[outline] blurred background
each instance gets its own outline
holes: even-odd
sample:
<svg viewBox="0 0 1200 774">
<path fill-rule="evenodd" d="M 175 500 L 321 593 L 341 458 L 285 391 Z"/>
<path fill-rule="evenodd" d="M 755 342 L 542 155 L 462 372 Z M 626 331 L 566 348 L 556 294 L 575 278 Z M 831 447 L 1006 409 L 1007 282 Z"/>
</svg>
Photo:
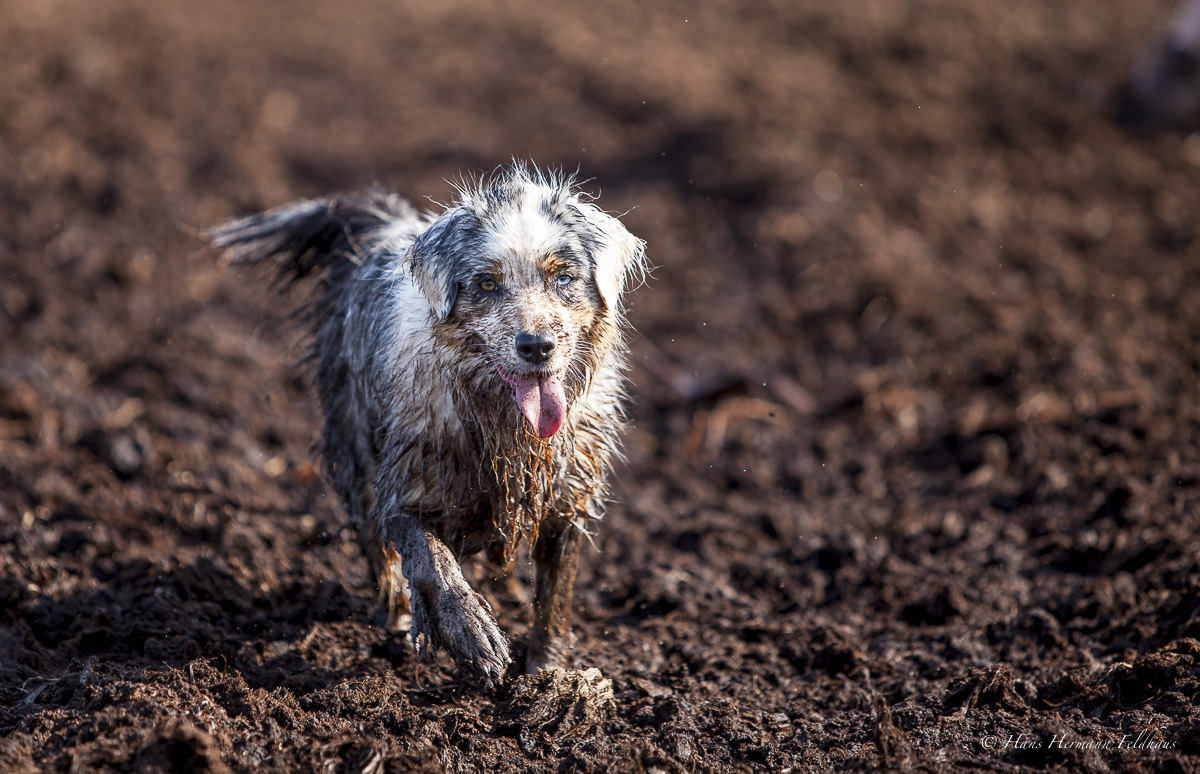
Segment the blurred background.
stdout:
<svg viewBox="0 0 1200 774">
<path fill-rule="evenodd" d="M 1113 754 L 984 749 L 979 734 L 1061 729 L 1088 739 L 1153 726 L 1176 745 L 1137 760 L 1182 760 L 1198 751 L 1197 505 L 1200 500 L 1199 134 L 1186 124 L 1153 134 L 1114 123 L 1133 64 L 1168 23 L 1172 2 L 974 3 L 953 0 L 709 3 L 235 2 L 5 0 L 0 6 L 0 735 L 0 762 L 18 766 L 151 767 L 181 756 L 199 768 L 408 767 L 866 767 L 928 761 L 1092 768 L 1130 760 Z M 580 581 L 577 660 L 613 678 L 619 702 L 605 726 L 542 726 L 518 740 L 522 704 L 508 694 L 449 696 L 426 688 L 403 641 L 369 626 L 373 589 L 310 450 L 320 417 L 296 361 L 302 341 L 264 277 L 219 268 L 197 230 L 249 211 L 380 182 L 428 208 L 453 197 L 449 181 L 517 158 L 574 171 L 647 244 L 655 275 L 632 295 L 634 420 L 610 518 L 599 528 Z M 524 567 L 489 592 L 510 635 L 528 630 Z"/>
</svg>

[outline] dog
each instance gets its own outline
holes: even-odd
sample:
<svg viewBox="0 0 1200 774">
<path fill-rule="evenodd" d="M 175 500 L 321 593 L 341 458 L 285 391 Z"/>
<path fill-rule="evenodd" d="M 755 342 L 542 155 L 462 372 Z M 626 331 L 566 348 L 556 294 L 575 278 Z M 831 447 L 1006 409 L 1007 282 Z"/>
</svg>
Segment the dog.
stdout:
<svg viewBox="0 0 1200 774">
<path fill-rule="evenodd" d="M 573 591 L 582 539 L 605 509 L 608 473 L 617 457 L 624 422 L 626 329 L 622 297 L 629 283 L 646 275 L 645 244 L 579 189 L 575 178 L 514 162 L 488 177 L 457 185 L 458 199 L 438 213 L 421 214 L 404 199 L 385 191 L 301 201 L 209 229 L 210 244 L 234 264 L 274 264 L 284 285 L 314 273 L 321 279 L 303 313 L 312 327 L 310 358 L 324 415 L 320 450 L 325 475 L 345 506 L 393 621 L 410 611 L 412 640 L 420 656 L 431 657 L 444 647 L 459 667 L 490 684 L 502 680 L 511 662 L 509 646 L 483 599 L 470 588 L 458 562 L 483 549 L 507 565 L 522 542 L 528 546 L 536 567 L 534 623 L 526 650 L 525 672 L 568 665 Z"/>
</svg>

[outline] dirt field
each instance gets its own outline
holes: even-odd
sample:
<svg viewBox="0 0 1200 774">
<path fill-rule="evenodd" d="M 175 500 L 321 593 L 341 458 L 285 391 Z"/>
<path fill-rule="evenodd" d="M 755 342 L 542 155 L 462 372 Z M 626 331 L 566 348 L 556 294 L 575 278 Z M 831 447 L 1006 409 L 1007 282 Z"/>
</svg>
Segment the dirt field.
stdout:
<svg viewBox="0 0 1200 774">
<path fill-rule="evenodd" d="M 1127 66 L 1170 9 L 1166 0 L 753 2 L 451 3 L 120 0 L 0 0 L 0 770 L 281 772 L 838 770 L 1171 772 L 1200 770 L 1200 186 L 1200 135 L 1128 136 L 1107 119 Z M 292 366 L 301 344 L 264 277 L 218 270 L 195 230 L 250 210 L 381 181 L 418 201 L 450 199 L 449 179 L 514 157 L 575 169 L 649 246 L 655 278 L 633 296 L 635 419 L 612 510 L 585 556 L 576 603 L 576 663 L 611 678 L 615 701 L 598 715 L 526 677 L 489 692 L 466 691 L 444 662 L 418 665 L 407 642 L 375 626 L 367 568 L 310 451 L 320 419 L 305 380 Z M 517 644 L 529 629 L 528 564 L 509 585 L 481 566 L 474 573 Z"/>
</svg>

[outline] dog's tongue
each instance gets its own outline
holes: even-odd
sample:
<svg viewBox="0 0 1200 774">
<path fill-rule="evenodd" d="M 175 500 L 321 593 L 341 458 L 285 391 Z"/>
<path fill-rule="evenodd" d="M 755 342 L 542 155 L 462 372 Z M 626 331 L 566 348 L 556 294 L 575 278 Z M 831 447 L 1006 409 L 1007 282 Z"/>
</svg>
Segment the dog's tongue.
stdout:
<svg viewBox="0 0 1200 774">
<path fill-rule="evenodd" d="M 550 438 L 560 429 L 566 412 L 566 403 L 563 387 L 563 372 L 546 376 L 516 376 L 513 384 L 515 400 L 525 418 L 541 438 Z"/>
</svg>

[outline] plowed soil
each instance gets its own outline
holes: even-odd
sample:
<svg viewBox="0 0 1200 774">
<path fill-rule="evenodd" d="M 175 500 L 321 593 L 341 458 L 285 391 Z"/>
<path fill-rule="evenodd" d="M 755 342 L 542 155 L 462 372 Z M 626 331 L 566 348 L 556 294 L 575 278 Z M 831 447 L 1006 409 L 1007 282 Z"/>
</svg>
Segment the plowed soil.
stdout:
<svg viewBox="0 0 1200 774">
<path fill-rule="evenodd" d="M 847 2 L 455 3 L 126 0 L 3 0 L 0 16 L 0 770 L 233 772 L 894 770 L 945 771 L 1193 771 L 1200 767 L 1200 187 L 1200 134 L 1131 135 L 1109 120 L 1129 64 L 1170 12 L 1166 0 L 1074 3 L 853 0 Z M 293 366 L 303 341 L 267 277 L 220 268 L 196 230 L 261 207 L 381 182 L 418 201 L 451 199 L 449 180 L 515 157 L 575 169 L 649 246 L 655 276 L 632 295 L 634 420 L 610 513 L 586 550 L 576 602 L 576 667 L 601 671 L 514 679 L 490 692 L 463 683 L 445 662 L 418 664 L 405 637 L 376 626 L 367 567 L 310 450 L 320 418 L 305 376 Z M 529 565 L 523 559 L 508 582 L 480 563 L 470 569 L 517 648 L 529 629 Z"/>
</svg>

